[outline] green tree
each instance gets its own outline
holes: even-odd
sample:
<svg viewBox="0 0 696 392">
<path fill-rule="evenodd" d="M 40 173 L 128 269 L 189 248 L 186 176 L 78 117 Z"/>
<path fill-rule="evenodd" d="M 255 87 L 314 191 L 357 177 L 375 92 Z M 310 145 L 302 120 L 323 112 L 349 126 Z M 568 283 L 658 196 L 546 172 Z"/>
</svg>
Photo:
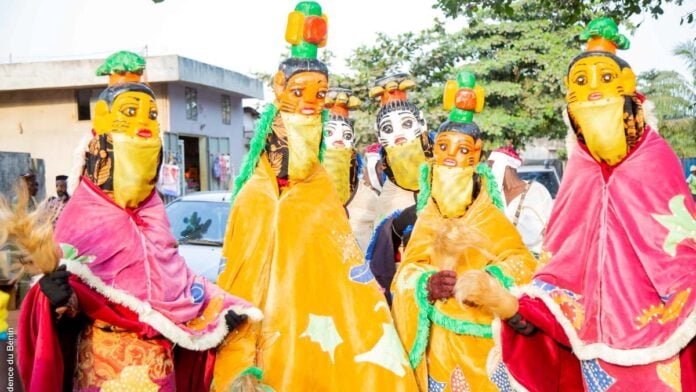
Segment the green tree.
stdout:
<svg viewBox="0 0 696 392">
<path fill-rule="evenodd" d="M 361 97 L 366 97 L 371 82 L 386 72 L 400 70 L 410 73 L 420 85 L 410 96 L 425 113 L 430 129 L 436 129 L 446 116 L 441 107 L 444 83 L 455 76 L 460 69 L 468 69 L 476 74 L 477 82 L 486 90 L 486 105 L 483 112 L 476 115 L 475 119 L 492 145 L 501 144 L 508 138 L 521 145 L 533 137 L 545 136 L 553 138 L 561 137 L 565 132 L 560 110 L 564 105 L 564 90 L 562 81 L 571 58 L 579 52 L 580 43 L 575 38 L 582 28 L 574 25 L 549 24 L 548 13 L 539 10 L 531 0 L 513 4 L 515 11 L 511 16 L 491 18 L 489 13 L 477 13 L 469 21 L 467 26 L 456 32 L 448 33 L 444 22 L 436 20 L 433 27 L 419 33 L 411 32 L 392 37 L 379 34 L 374 44 L 357 48 L 348 60 L 348 66 L 355 72 L 350 75 L 332 75 L 332 82 L 351 88 Z M 362 110 L 354 115 L 357 130 L 361 141 L 373 141 L 374 117 L 378 109 L 375 102 L 366 102 Z"/>
<path fill-rule="evenodd" d="M 673 4 L 681 6 L 685 0 L 610 0 L 606 1 L 586 0 L 536 0 L 539 8 L 546 11 L 552 21 L 568 24 L 580 21 L 587 22 L 592 19 L 592 15 L 603 15 L 611 17 L 618 21 L 626 21 L 632 16 L 647 12 L 657 19 L 664 12 L 662 8 L 663 4 Z M 453 18 L 461 15 L 472 16 L 482 10 L 490 12 L 497 17 L 510 17 L 516 12 L 515 7 L 517 0 L 437 0 L 433 8 L 441 9 L 447 16 Z M 696 10 L 689 10 L 682 18 L 681 23 L 693 23 Z"/>
<path fill-rule="evenodd" d="M 675 71 L 662 71 L 652 70 L 638 75 L 639 88 L 655 105 L 659 131 L 664 138 L 668 141 L 678 156 L 683 157 L 696 157 L 696 105 L 696 46 L 693 41 L 687 41 L 676 46 L 673 52 L 685 60 L 691 72 L 692 79 L 691 83 Z"/>
</svg>

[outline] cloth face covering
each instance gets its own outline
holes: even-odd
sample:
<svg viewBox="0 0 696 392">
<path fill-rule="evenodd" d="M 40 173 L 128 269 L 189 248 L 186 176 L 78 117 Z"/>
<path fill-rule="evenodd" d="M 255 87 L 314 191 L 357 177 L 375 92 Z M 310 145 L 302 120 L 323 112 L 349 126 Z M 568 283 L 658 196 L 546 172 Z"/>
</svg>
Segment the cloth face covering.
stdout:
<svg viewBox="0 0 696 392">
<path fill-rule="evenodd" d="M 568 108 L 569 114 L 575 123 L 579 127 L 589 151 L 598 162 L 604 161 L 610 165 L 614 165 L 620 162 L 626 155 L 628 151 L 623 119 L 624 115 L 624 98 L 619 96 L 593 101 L 584 101 L 569 103 Z"/>
<path fill-rule="evenodd" d="M 459 217 L 463 215 L 468 207 L 472 203 L 473 195 L 473 176 L 475 169 L 473 166 L 463 168 L 459 167 L 451 167 L 434 164 L 432 170 L 432 178 L 431 195 L 438 207 L 443 217 L 450 218 Z"/>
<path fill-rule="evenodd" d="M 114 156 L 113 180 L 114 184 L 114 200 L 120 207 L 136 208 L 152 191 L 156 183 L 162 146 L 159 137 L 142 138 L 138 136 L 131 136 L 121 133 L 112 133 Z"/>
<path fill-rule="evenodd" d="M 345 205 L 351 195 L 351 160 L 354 150 L 347 148 L 327 148 L 323 164 L 336 188 L 342 203 Z"/>
<path fill-rule="evenodd" d="M 392 171 L 394 179 L 399 186 L 408 190 L 415 191 L 419 191 L 419 175 L 420 165 L 426 161 L 425 153 L 419 137 L 398 145 L 388 145 L 384 147 L 386 152 L 388 164 Z"/>
<path fill-rule="evenodd" d="M 314 164 L 318 163 L 318 158 L 322 135 L 322 120 L 320 115 L 307 116 L 307 115 L 280 112 L 281 117 L 287 132 L 288 148 L 289 159 L 288 162 L 288 175 L 290 180 L 302 180 L 308 177 Z"/>
</svg>

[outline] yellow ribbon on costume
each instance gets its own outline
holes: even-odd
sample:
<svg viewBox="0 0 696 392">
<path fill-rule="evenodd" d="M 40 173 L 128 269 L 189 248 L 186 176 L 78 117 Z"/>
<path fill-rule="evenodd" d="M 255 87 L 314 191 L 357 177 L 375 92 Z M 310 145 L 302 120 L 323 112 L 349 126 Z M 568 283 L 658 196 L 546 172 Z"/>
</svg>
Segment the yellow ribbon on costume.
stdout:
<svg viewBox="0 0 696 392">
<path fill-rule="evenodd" d="M 420 137 L 413 140 L 399 145 L 384 147 L 386 152 L 388 164 L 392 171 L 396 183 L 401 187 L 408 190 L 415 191 L 419 190 L 420 165 L 426 161 L 425 155 Z"/>
<path fill-rule="evenodd" d="M 591 154 L 598 162 L 603 161 L 611 165 L 617 164 L 627 155 L 628 149 L 623 118 L 624 114 L 624 98 L 619 96 L 593 101 L 572 102 L 568 106 L 569 113 L 580 128 L 586 144 Z"/>
<path fill-rule="evenodd" d="M 318 162 L 319 151 L 321 142 L 322 132 L 322 120 L 321 115 L 314 115 L 310 116 L 306 115 L 283 112 L 281 110 L 280 114 L 287 132 L 289 156 L 288 161 L 288 173 L 290 181 L 297 180 L 302 180 L 308 177 L 314 164 Z"/>
<path fill-rule="evenodd" d="M 112 132 L 114 155 L 114 173 L 113 184 L 114 200 L 116 204 L 124 208 L 135 208 L 150 195 L 155 185 L 162 146 L 160 138 L 155 136 L 147 138 L 136 136 L 129 136 L 123 133 Z"/>
<path fill-rule="evenodd" d="M 335 186 L 343 205 L 347 203 L 351 195 L 351 180 L 350 176 L 351 160 L 354 150 L 349 148 L 328 148 L 325 152 L 323 164 L 328 174 Z"/>
<path fill-rule="evenodd" d="M 0 291 L 0 333 L 8 331 L 8 325 L 7 321 L 8 313 L 8 306 L 10 295 L 4 291 Z"/>
<path fill-rule="evenodd" d="M 434 164 L 432 174 L 431 196 L 436 203 L 441 215 L 447 218 L 459 217 L 463 215 L 468 207 L 472 203 L 473 193 L 473 176 L 475 169 L 473 166 L 465 167 L 453 167 Z"/>
</svg>

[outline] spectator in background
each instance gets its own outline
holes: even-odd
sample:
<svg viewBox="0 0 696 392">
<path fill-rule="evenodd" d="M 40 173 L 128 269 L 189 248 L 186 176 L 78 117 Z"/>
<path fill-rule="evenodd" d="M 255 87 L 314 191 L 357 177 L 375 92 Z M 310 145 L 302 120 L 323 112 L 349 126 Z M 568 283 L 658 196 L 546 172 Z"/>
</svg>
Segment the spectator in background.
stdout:
<svg viewBox="0 0 696 392">
<path fill-rule="evenodd" d="M 537 257 L 541 254 L 543 238 L 553 205 L 552 197 L 543 184 L 533 181 L 528 183 L 518 177 L 517 168 L 522 165 L 522 160 L 511 145 L 501 148 L 495 149 L 490 155 L 488 159 L 498 187 L 505 203 L 505 214 L 517 229 L 529 250 Z"/>
<path fill-rule="evenodd" d="M 67 181 L 68 177 L 65 175 L 58 175 L 55 182 L 56 192 L 56 196 L 52 196 L 48 201 L 48 205 L 52 212 L 51 213 L 53 222 L 55 223 L 60 215 L 64 207 L 70 199 L 70 195 L 67 191 Z"/>
<path fill-rule="evenodd" d="M 39 188 L 35 173 L 33 171 L 29 171 L 19 177 L 23 181 L 26 186 L 29 196 L 26 208 L 28 213 L 35 210 L 38 204 L 36 198 L 37 193 Z M 17 201 L 17 197 L 15 196 L 12 200 L 12 205 L 16 207 Z"/>
</svg>

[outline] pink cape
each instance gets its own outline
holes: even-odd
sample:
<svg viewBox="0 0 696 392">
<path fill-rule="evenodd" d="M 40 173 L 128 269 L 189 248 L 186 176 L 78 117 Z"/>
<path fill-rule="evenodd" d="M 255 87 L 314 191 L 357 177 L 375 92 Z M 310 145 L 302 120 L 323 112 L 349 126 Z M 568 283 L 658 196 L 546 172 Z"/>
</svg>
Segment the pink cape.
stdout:
<svg viewBox="0 0 696 392">
<path fill-rule="evenodd" d="M 696 283 L 696 244 L 693 238 L 694 203 L 686 186 L 679 161 L 665 141 L 648 127 L 639 144 L 624 161 L 613 168 L 598 164 L 582 145 L 576 149 L 570 160 L 548 225 L 545 246 L 551 257 L 551 262 L 536 275 L 533 283 L 518 290 L 522 295 L 520 313 L 531 321 L 536 321 L 545 334 L 573 351 L 555 351 L 555 356 L 563 358 L 563 352 L 582 361 L 583 373 L 599 379 L 602 385 L 626 382 L 636 368 L 656 365 L 665 366 L 693 341 L 696 330 L 695 294 L 692 289 Z M 541 338 L 513 338 L 511 329 L 504 327 L 502 339 L 503 359 L 511 374 L 521 375 L 525 354 L 532 358 L 548 349 L 549 341 L 541 342 Z M 680 376 L 693 379 L 695 362 L 692 357 Z M 659 376 L 655 372 L 653 380 L 642 379 L 643 386 L 651 385 Z M 542 345 L 537 350 L 532 347 L 535 340 Z M 524 340 L 528 351 L 520 351 Z M 541 390 L 525 385 L 532 390 Z"/>
</svg>

